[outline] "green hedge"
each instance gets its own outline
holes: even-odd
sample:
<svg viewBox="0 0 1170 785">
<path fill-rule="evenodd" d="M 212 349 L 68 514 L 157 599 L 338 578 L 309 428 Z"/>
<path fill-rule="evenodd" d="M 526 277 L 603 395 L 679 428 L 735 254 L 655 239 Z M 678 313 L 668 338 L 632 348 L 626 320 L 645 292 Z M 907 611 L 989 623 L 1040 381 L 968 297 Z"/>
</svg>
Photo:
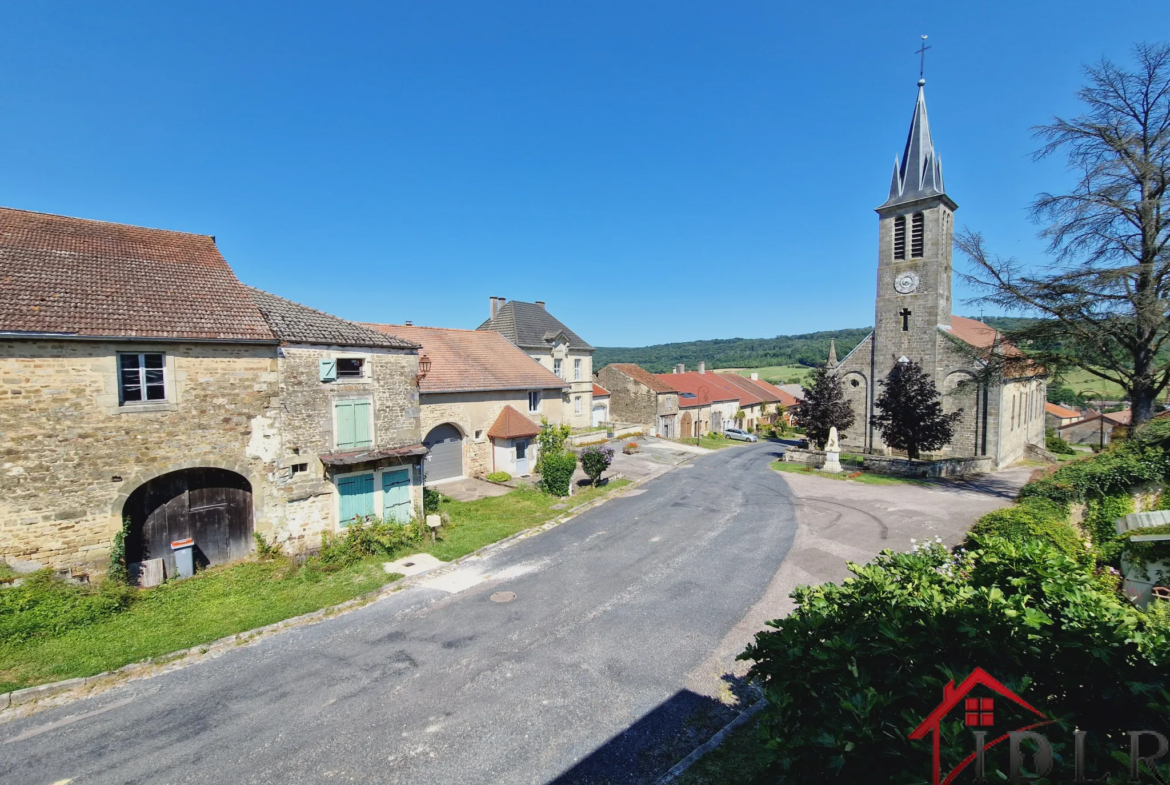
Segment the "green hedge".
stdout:
<svg viewBox="0 0 1170 785">
<path fill-rule="evenodd" d="M 552 495 L 563 497 L 569 495 L 572 477 L 577 465 L 577 456 L 571 452 L 563 452 L 543 456 L 542 462 L 543 472 L 541 479 L 541 487 L 543 491 Z"/>
<path fill-rule="evenodd" d="M 760 633 L 741 658 L 754 661 L 750 675 L 762 685 L 770 705 L 762 721 L 766 741 L 786 782 L 828 782 L 919 783 L 930 780 L 930 741 L 909 741 L 907 736 L 939 702 L 948 681 L 958 683 L 979 666 L 1059 723 L 1046 730 L 1057 758 L 1052 781 L 1073 781 L 1072 729 L 1088 730 L 1086 756 L 1094 773 L 1115 766 L 1109 754 L 1124 745 L 1124 731 L 1139 728 L 1170 734 L 1170 696 L 1165 675 L 1170 648 L 1170 617 L 1142 613 L 1120 598 L 1111 577 L 1041 541 L 1019 545 L 999 536 L 974 536 L 974 550 L 952 553 L 935 544 L 904 555 L 885 552 L 867 566 L 850 565 L 855 577 L 843 582 L 796 589 L 796 609 L 789 617 L 768 623 L 776 629 Z M 971 733 L 954 713 L 942 725 L 942 760 L 945 772 L 971 752 Z M 988 781 L 1004 781 L 1006 754 L 988 755 Z M 996 726 L 1016 720 L 1009 702 L 996 702 Z"/>
<path fill-rule="evenodd" d="M 503 483 L 507 482 L 511 479 L 511 475 L 506 472 L 500 471 L 493 472 L 486 475 L 487 480 L 494 483 Z"/>
<path fill-rule="evenodd" d="M 995 535 L 1019 544 L 1041 539 L 1071 558 L 1083 558 L 1086 553 L 1085 545 L 1074 528 L 1068 522 L 1068 510 L 1066 506 L 1043 498 L 1030 498 L 1015 506 L 994 511 L 981 517 L 971 531 L 971 536 Z"/>
</svg>

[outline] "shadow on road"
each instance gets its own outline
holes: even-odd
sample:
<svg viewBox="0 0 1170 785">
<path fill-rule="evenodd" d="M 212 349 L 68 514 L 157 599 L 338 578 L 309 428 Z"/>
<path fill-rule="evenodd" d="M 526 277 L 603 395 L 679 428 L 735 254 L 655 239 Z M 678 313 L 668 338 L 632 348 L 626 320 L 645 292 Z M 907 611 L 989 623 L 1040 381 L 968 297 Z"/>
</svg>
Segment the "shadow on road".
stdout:
<svg viewBox="0 0 1170 785">
<path fill-rule="evenodd" d="M 744 707 L 757 698 L 748 696 L 752 688 L 739 678 L 725 675 L 725 680 L 739 700 L 739 706 L 729 706 L 715 699 L 686 690 L 679 691 L 554 780 L 549 785 L 596 785 L 652 783 L 737 716 Z"/>
</svg>

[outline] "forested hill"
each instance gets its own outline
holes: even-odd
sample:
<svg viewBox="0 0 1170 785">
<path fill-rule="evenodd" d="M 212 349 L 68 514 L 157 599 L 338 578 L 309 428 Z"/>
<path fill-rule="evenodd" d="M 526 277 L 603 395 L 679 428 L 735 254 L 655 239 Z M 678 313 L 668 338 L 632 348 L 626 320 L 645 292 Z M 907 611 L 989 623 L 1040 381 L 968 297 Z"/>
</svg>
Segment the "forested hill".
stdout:
<svg viewBox="0 0 1170 785">
<path fill-rule="evenodd" d="M 694 369 L 700 361 L 705 361 L 708 369 L 792 365 L 816 366 L 824 362 L 828 355 L 830 340 L 835 340 L 838 357 L 842 358 L 871 332 L 871 328 L 858 328 L 770 338 L 748 339 L 739 338 L 707 340 L 673 343 L 637 348 L 597 347 L 592 366 L 597 370 L 610 363 L 635 363 L 652 372 L 663 373 L 670 371 L 677 363 L 685 363 L 689 369 Z"/>
</svg>

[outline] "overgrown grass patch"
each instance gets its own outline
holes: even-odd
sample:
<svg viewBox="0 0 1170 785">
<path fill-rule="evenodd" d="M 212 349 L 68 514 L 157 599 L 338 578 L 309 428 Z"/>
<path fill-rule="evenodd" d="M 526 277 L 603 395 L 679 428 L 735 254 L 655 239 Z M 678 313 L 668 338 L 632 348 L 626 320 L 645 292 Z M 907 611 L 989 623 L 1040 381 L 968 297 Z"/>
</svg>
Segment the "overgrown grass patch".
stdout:
<svg viewBox="0 0 1170 785">
<path fill-rule="evenodd" d="M 294 565 L 290 559 L 281 558 L 269 561 L 243 563 L 208 570 L 188 579 L 145 590 L 121 588 L 111 583 L 100 587 L 78 587 L 52 579 L 46 572 L 33 576 L 20 586 L 0 590 L 0 692 L 116 669 L 127 664 L 177 651 L 351 600 L 402 576 L 385 574 L 380 560 L 367 560 L 330 573 Z"/>
<path fill-rule="evenodd" d="M 631 483 L 627 479 L 610 481 L 598 487 L 578 489 L 572 497 L 561 498 L 545 494 L 532 488 L 521 488 L 504 495 L 467 502 L 461 502 L 443 498 L 439 508 L 447 516 L 448 524 L 441 529 L 437 543 L 424 545 L 421 550 L 447 562 L 473 552 L 479 548 L 529 528 L 540 525 L 564 513 L 564 509 L 552 509 L 553 505 L 565 504 L 569 508 L 584 504 Z"/>
<path fill-rule="evenodd" d="M 858 471 L 843 465 L 843 473 L 835 474 L 821 471 L 804 464 L 775 461 L 770 464 L 771 468 L 777 471 L 789 473 L 809 474 L 829 479 L 873 485 L 932 485 L 933 481 L 917 478 L 878 474 Z"/>
</svg>

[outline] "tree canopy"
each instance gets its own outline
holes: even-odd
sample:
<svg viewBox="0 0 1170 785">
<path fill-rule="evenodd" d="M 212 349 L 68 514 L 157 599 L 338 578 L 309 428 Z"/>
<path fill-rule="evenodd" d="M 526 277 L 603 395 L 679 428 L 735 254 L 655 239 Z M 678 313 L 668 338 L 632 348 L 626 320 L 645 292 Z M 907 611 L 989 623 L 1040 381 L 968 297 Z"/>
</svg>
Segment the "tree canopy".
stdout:
<svg viewBox="0 0 1170 785">
<path fill-rule="evenodd" d="M 921 453 L 937 450 L 949 444 L 953 437 L 955 422 L 961 418 L 962 410 L 945 415 L 935 383 L 915 361 L 897 362 L 887 376 L 875 404 L 874 424 L 880 430 L 884 442 L 894 449 L 905 450 L 911 459 L 918 459 Z"/>
</svg>

